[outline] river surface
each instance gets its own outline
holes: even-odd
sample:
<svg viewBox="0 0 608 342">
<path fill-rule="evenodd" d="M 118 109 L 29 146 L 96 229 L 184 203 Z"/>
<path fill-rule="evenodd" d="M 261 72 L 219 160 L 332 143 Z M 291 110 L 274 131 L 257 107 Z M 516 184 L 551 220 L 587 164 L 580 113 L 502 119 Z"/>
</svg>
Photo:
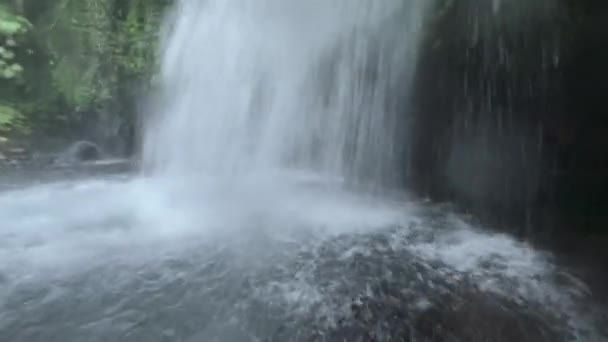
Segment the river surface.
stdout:
<svg viewBox="0 0 608 342">
<path fill-rule="evenodd" d="M 49 181 L 0 192 L 0 340 L 36 342 L 135 341 L 589 341 L 601 341 L 601 327 L 606 313 L 595 301 L 590 289 L 552 256 L 502 234 L 489 233 L 449 209 L 402 194 L 378 196 L 353 191 L 336 181 L 328 182 L 303 173 L 280 172 L 250 181 L 211 179 L 195 183 L 140 177 L 122 173 Z"/>
</svg>

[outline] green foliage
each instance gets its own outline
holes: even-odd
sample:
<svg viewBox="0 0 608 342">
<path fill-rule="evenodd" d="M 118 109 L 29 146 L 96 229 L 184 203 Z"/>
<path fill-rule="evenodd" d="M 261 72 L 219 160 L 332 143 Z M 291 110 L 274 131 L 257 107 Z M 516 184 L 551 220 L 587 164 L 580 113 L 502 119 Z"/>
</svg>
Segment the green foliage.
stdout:
<svg viewBox="0 0 608 342">
<path fill-rule="evenodd" d="M 0 79 L 11 80 L 17 79 L 21 76 L 23 69 L 22 65 L 15 61 L 16 53 L 15 51 L 18 47 L 18 41 L 32 29 L 32 25 L 28 20 L 21 16 L 15 14 L 6 6 L 0 5 Z"/>
<path fill-rule="evenodd" d="M 148 84 L 154 75 L 156 68 L 156 51 L 160 22 L 167 0 L 0 0 L 0 103 L 12 103 L 15 111 L 12 115 L 4 114 L 0 120 L 7 122 L 18 113 L 20 125 L 14 125 L 16 118 L 0 127 L 29 126 L 35 133 L 50 135 L 65 134 L 88 122 L 113 121 L 128 125 L 132 123 L 135 101 L 134 90 Z"/>
<path fill-rule="evenodd" d="M 51 73 L 54 87 L 69 106 L 76 108 L 86 107 L 92 104 L 97 98 L 95 91 L 95 86 L 94 81 L 96 74 L 95 66 L 86 67 L 77 67 L 67 58 L 63 58 L 51 69 Z"/>
<path fill-rule="evenodd" d="M 21 16 L 14 14 L 10 9 L 10 8 L 4 5 L 0 5 L 0 35 L 9 37 L 14 36 L 21 35 L 27 33 L 32 27 L 31 23 L 25 18 Z"/>
<path fill-rule="evenodd" d="M 21 112 L 14 108 L 9 106 L 0 105 L 0 132 L 5 133 L 5 132 L 18 131 L 22 134 L 26 129 L 25 118 Z"/>
</svg>

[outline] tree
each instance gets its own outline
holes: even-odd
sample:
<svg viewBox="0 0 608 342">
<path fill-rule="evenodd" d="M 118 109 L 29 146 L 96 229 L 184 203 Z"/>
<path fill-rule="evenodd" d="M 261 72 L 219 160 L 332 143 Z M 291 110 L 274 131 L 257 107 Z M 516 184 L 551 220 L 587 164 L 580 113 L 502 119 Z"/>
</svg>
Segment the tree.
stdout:
<svg viewBox="0 0 608 342">
<path fill-rule="evenodd" d="M 15 131 L 18 122 L 22 134 L 76 136 L 86 127 L 96 127 L 97 131 L 108 131 L 106 138 L 111 138 L 121 127 L 133 125 L 138 88 L 148 86 L 156 70 L 156 45 L 163 11 L 168 3 L 164 0 L 24 0 L 0 0 L 0 35 L 6 40 L 0 47 L 0 74 L 5 76 L 0 82 L 0 104 L 12 110 L 0 111 L 0 129 Z"/>
<path fill-rule="evenodd" d="M 12 87 L 22 81 L 23 67 L 16 58 L 19 45 L 25 35 L 31 30 L 32 26 L 28 20 L 21 16 L 17 15 L 7 6 L 0 4 L 0 83 L 0 90 L 6 93 L 9 87 Z M 23 115 L 9 99 L 4 99 L 0 98 L 0 132 L 5 132 L 15 130 L 23 129 L 25 125 Z"/>
</svg>

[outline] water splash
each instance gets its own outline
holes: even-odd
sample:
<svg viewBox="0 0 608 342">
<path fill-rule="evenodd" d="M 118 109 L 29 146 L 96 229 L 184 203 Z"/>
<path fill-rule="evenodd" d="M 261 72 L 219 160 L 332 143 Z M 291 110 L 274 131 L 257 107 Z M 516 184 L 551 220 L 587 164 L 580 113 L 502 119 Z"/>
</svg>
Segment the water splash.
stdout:
<svg viewBox="0 0 608 342">
<path fill-rule="evenodd" d="M 160 340 L 161 329 L 185 337 L 197 334 L 224 335 L 223 324 L 260 339 L 276 336 L 281 341 L 300 334 L 310 337 L 317 331 L 335 331 L 341 337 L 357 334 L 356 323 L 362 311 L 386 325 L 378 332 L 390 337 L 405 336 L 402 327 L 412 323 L 413 333 L 428 337 L 416 317 L 435 312 L 442 320 L 461 322 L 453 333 L 467 337 L 466 327 L 480 323 L 486 313 L 508 321 L 505 315 L 527 323 L 518 330 L 533 334 L 525 340 L 535 341 L 535 329 L 547 329 L 563 335 L 594 332 L 594 313 L 588 290 L 573 280 L 564 281 L 563 272 L 548 256 L 505 235 L 485 233 L 445 208 L 436 208 L 406 198 L 394 201 L 303 182 L 262 194 L 256 184 L 218 184 L 212 178 L 199 188 L 168 186 L 153 179 L 115 180 L 56 183 L 0 194 L 0 217 L 11 225 L 0 225 L 0 333 L 24 341 L 61 334 L 65 341 L 80 341 L 83 334 L 97 340 L 121 340 L 133 335 L 152 341 Z M 489 331 L 473 329 L 476 336 L 488 336 Z M 339 324 L 354 324 L 341 333 Z M 394 311 L 400 318 L 384 317 Z"/>
</svg>

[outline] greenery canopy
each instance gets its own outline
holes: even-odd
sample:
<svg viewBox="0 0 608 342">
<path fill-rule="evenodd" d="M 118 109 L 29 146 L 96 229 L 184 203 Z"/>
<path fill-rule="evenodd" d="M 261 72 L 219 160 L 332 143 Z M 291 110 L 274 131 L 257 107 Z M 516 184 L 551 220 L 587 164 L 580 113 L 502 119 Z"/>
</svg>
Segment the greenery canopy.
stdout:
<svg viewBox="0 0 608 342">
<path fill-rule="evenodd" d="M 68 136 L 74 134 L 82 127 L 93 122 L 112 122 L 115 127 L 133 125 L 135 90 L 148 85 L 155 68 L 157 37 L 162 16 L 168 0 L 0 0 L 0 133 L 21 135 Z"/>
</svg>

